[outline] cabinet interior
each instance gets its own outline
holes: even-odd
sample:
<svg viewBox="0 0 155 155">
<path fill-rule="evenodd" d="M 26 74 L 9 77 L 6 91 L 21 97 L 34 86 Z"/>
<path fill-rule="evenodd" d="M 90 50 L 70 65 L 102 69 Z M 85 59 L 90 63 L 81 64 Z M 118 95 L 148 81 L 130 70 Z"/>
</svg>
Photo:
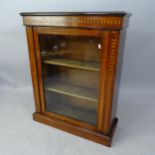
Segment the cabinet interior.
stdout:
<svg viewBox="0 0 155 155">
<path fill-rule="evenodd" d="M 39 39 L 40 48 L 42 63 L 42 69 L 44 88 L 46 106 L 46 110 L 50 112 L 62 115 L 69 117 L 92 124 L 96 124 L 99 92 L 99 82 L 100 62 L 100 58 L 102 46 L 100 37 L 75 36 L 67 35 L 50 35 L 40 34 Z"/>
</svg>

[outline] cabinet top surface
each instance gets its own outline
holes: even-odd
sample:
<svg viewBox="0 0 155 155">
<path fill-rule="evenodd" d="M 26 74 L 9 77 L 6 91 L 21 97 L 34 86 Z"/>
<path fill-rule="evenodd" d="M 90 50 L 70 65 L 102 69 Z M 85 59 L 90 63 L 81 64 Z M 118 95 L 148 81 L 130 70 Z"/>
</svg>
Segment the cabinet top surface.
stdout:
<svg viewBox="0 0 155 155">
<path fill-rule="evenodd" d="M 127 13 L 123 11 L 110 11 L 108 12 L 23 12 L 19 14 L 22 16 L 125 16 Z"/>
</svg>

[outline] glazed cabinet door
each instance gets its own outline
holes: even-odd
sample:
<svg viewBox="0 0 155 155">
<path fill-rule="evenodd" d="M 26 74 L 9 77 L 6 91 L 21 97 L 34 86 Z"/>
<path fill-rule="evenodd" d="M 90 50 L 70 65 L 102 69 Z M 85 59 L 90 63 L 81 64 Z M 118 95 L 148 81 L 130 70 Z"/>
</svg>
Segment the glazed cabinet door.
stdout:
<svg viewBox="0 0 155 155">
<path fill-rule="evenodd" d="M 91 129 L 92 130 L 97 130 L 99 123 L 103 120 L 99 117 L 102 117 L 101 113 L 102 113 L 100 102 L 101 98 L 100 95 L 103 84 L 100 79 L 102 73 L 101 69 L 101 65 L 103 53 L 103 35 L 101 30 L 78 29 L 66 28 L 35 27 L 34 30 L 34 39 L 36 52 L 37 64 L 41 102 L 42 113 L 51 117 L 63 120 L 67 122 Z"/>
</svg>

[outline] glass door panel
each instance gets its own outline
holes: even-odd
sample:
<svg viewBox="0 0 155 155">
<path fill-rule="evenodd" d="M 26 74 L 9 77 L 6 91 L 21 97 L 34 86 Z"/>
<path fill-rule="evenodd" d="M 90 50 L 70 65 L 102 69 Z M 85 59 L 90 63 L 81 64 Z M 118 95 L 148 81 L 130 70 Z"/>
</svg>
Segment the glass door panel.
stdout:
<svg viewBox="0 0 155 155">
<path fill-rule="evenodd" d="M 42 62 L 42 67 L 43 79 L 45 98 L 45 104 L 46 111 L 54 113 L 75 119 L 92 124 L 96 124 L 97 116 L 98 99 L 99 87 L 99 70 L 101 47 L 101 37 L 74 36 L 68 35 L 50 35 L 41 34 L 39 37 L 40 47 Z"/>
</svg>

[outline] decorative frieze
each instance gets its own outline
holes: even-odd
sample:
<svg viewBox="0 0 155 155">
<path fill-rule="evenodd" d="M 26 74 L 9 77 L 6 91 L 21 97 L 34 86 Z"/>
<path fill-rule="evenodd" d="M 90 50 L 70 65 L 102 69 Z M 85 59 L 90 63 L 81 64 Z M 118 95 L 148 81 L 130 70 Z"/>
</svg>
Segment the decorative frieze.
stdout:
<svg viewBox="0 0 155 155">
<path fill-rule="evenodd" d="M 24 24 L 25 25 L 42 26 L 58 26 L 63 27 L 67 26 L 74 27 L 80 27 L 97 28 L 116 28 L 120 29 L 122 26 L 123 20 L 122 22 L 122 17 L 100 16 L 88 16 L 90 17 L 84 16 L 24 16 L 23 20 Z"/>
</svg>

